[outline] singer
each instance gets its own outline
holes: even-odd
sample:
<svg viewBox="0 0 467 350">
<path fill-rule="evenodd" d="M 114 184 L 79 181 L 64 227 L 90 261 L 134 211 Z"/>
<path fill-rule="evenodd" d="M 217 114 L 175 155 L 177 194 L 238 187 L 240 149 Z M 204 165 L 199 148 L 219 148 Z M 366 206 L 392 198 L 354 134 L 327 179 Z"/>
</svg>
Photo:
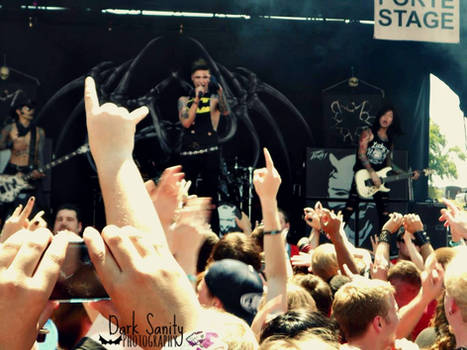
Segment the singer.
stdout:
<svg viewBox="0 0 467 350">
<path fill-rule="evenodd" d="M 217 201 L 218 177 L 220 169 L 220 152 L 218 140 L 217 129 L 221 115 L 226 117 L 230 112 L 229 107 L 225 98 L 222 87 L 210 73 L 209 67 L 204 59 L 199 59 L 192 64 L 191 77 L 194 87 L 190 96 L 183 96 L 179 98 L 178 103 L 179 118 L 183 128 L 182 148 L 180 154 L 180 161 L 187 180 L 191 180 L 197 195 L 211 197 L 215 204 Z M 196 180 L 200 174 L 202 181 L 198 187 Z"/>
</svg>

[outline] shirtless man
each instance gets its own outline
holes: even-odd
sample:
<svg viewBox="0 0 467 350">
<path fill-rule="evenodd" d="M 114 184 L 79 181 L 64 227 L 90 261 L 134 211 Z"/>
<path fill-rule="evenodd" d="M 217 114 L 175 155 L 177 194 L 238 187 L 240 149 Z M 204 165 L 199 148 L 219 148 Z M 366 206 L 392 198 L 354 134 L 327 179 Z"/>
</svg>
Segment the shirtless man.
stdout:
<svg viewBox="0 0 467 350">
<path fill-rule="evenodd" d="M 37 180 L 45 176 L 36 169 L 41 165 L 41 156 L 45 138 L 45 134 L 43 129 L 36 126 L 33 122 L 35 109 L 34 105 L 30 100 L 22 99 L 12 108 L 11 113 L 16 118 L 13 122 L 7 125 L 1 130 L 0 137 L 0 149 L 11 149 L 11 154 L 10 159 L 3 172 L 5 174 L 11 175 L 31 173 L 33 180 Z M 20 204 L 24 204 L 29 196 L 38 194 L 37 191 L 25 191 L 18 194 L 14 201 L 10 203 L 0 203 L 0 216 L 4 220 L 10 212 Z M 41 207 L 40 200 L 37 202 L 36 211 Z"/>
<path fill-rule="evenodd" d="M 34 105 L 29 99 L 21 102 L 14 107 L 14 111 L 16 119 L 14 122 L 7 125 L 2 129 L 0 137 L 0 149 L 11 148 L 11 158 L 5 169 L 4 173 L 9 174 L 26 173 L 33 172 L 33 178 L 36 179 L 45 176 L 34 169 L 40 166 L 40 153 L 43 147 L 45 136 L 44 129 L 31 125 L 34 118 L 34 114 L 35 110 Z"/>
</svg>

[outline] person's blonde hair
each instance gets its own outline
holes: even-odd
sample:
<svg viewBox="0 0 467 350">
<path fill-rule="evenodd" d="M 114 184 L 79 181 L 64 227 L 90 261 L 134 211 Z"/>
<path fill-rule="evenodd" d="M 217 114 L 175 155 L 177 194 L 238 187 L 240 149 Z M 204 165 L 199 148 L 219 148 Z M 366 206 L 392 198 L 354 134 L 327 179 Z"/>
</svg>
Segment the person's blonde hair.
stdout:
<svg viewBox="0 0 467 350">
<path fill-rule="evenodd" d="M 396 264 L 389 269 L 387 278 L 389 282 L 390 280 L 398 279 L 402 281 L 410 284 L 419 288 L 421 287 L 421 282 L 420 271 L 414 263 L 410 261 L 404 260 L 399 260 Z"/>
<path fill-rule="evenodd" d="M 363 280 L 353 281 L 344 285 L 336 292 L 332 308 L 334 316 L 347 339 L 358 337 L 364 334 L 368 326 L 376 316 L 381 316 L 386 319 L 390 306 L 389 302 L 390 298 L 394 293 L 394 288 L 387 282 L 377 280 L 361 279 Z"/>
<path fill-rule="evenodd" d="M 467 323 L 467 292 L 466 294 L 467 286 L 467 248 L 462 248 L 457 251 L 455 256 L 447 266 L 444 281 L 446 289 L 448 295 L 453 298 L 457 306 L 459 307 L 463 321 Z"/>
<path fill-rule="evenodd" d="M 258 349 L 258 343 L 253 332 L 247 323 L 238 317 L 223 310 L 215 308 L 203 308 L 198 322 L 197 329 L 209 332 L 213 332 L 217 334 L 220 341 L 227 345 L 228 350 L 253 350 Z"/>
<path fill-rule="evenodd" d="M 308 291 L 304 288 L 292 282 L 288 282 L 286 287 L 287 307 L 287 311 L 298 309 L 304 309 L 310 311 L 318 311 L 316 304 L 313 298 Z M 268 295 L 264 294 L 259 304 L 259 311 L 266 305 L 267 296 Z"/>
<path fill-rule="evenodd" d="M 301 309 L 305 309 L 311 311 L 318 311 L 314 300 L 310 293 L 303 287 L 291 282 L 287 283 L 287 300 L 288 310 Z"/>
<path fill-rule="evenodd" d="M 327 281 L 335 275 L 336 275 L 339 269 L 336 252 L 334 245 L 329 243 L 325 243 L 320 245 L 314 249 L 312 257 L 312 262 L 311 266 L 313 274 L 314 274 L 320 277 L 325 281 Z"/>
</svg>

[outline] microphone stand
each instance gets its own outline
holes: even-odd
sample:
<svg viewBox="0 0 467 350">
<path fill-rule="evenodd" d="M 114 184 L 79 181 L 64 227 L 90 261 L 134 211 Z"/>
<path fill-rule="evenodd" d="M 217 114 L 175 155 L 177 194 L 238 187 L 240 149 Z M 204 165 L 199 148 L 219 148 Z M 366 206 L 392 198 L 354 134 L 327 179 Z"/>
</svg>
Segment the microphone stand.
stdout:
<svg viewBox="0 0 467 350">
<path fill-rule="evenodd" d="M 253 185 L 253 167 L 248 167 L 248 178 L 249 182 L 248 191 L 248 215 L 251 221 L 252 209 L 252 203 L 253 195 L 252 191 Z"/>
</svg>

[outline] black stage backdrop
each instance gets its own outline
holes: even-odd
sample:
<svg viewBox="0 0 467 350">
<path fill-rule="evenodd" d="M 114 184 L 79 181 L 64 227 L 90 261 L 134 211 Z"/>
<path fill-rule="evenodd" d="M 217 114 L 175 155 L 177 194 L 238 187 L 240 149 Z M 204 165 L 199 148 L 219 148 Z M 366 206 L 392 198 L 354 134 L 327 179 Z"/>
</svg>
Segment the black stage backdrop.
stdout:
<svg viewBox="0 0 467 350">
<path fill-rule="evenodd" d="M 184 34 L 199 40 L 215 60 L 230 68 L 244 66 L 255 72 L 259 78 L 283 92 L 298 108 L 306 118 L 314 134 L 314 144 L 296 138 L 297 131 L 287 127 L 288 121 L 286 114 L 279 122 L 285 136 L 294 171 L 292 178 L 282 185 L 280 204 L 293 215 L 304 206 L 302 189 L 305 181 L 304 164 L 306 146 L 323 147 L 328 135 L 323 123 L 322 89 L 348 78 L 353 66 L 357 77 L 384 89 L 387 97 L 397 107 L 405 133 L 397 142 L 397 149 L 409 149 L 409 164 L 417 164 L 427 159 L 428 146 L 427 141 L 428 128 L 414 128 L 415 118 L 422 118 L 426 127 L 429 115 L 414 112 L 423 80 L 431 73 L 435 74 L 458 93 L 464 106 L 467 99 L 465 90 L 466 50 L 463 33 L 460 45 L 383 41 L 373 40 L 373 26 L 354 23 L 274 21 L 261 19 L 239 20 L 156 18 L 134 18 L 124 16 L 102 17 L 89 15 L 64 17 L 56 14 L 34 15 L 31 28 L 27 17 L 2 11 L 0 15 L 0 53 L 6 53 L 9 66 L 37 77 L 42 83 L 36 99 L 43 105 L 56 91 L 100 62 L 111 61 L 120 64 L 137 55 L 147 42 L 160 35 L 179 32 L 180 23 L 184 25 Z M 93 191 L 97 184 L 93 171 L 84 157 L 79 157 L 53 170 L 52 204 L 56 205 L 65 201 L 76 202 L 83 207 L 87 222 L 92 221 L 94 209 L 101 199 Z M 53 141 L 57 138 L 75 104 L 63 101 L 55 107 L 55 113 L 44 117 L 40 123 Z M 72 133 L 55 153 L 60 156 L 71 151 L 85 141 L 84 118 L 76 120 Z M 261 137 L 263 144 L 274 148 L 275 140 L 265 132 Z M 416 199 L 423 200 L 426 196 L 426 186 L 416 191 Z M 176 102 L 169 101 L 173 111 L 172 117 L 176 119 Z M 238 145 L 242 144 L 242 132 L 237 137 Z M 424 100 L 418 102 L 427 105 L 427 95 Z M 75 102 L 81 96 L 73 96 Z M 169 53 L 159 52 L 163 56 Z"/>
</svg>

